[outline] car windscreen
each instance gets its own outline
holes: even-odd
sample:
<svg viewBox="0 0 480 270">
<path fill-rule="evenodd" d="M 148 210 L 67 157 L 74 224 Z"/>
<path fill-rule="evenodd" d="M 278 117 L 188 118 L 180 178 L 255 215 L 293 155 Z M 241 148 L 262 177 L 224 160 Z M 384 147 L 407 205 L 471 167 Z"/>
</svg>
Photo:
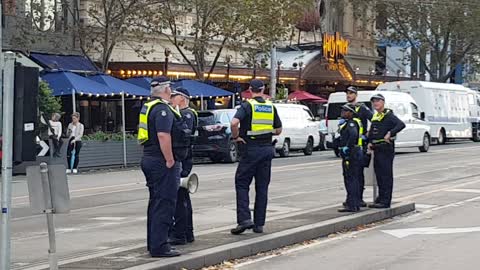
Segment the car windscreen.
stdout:
<svg viewBox="0 0 480 270">
<path fill-rule="evenodd" d="M 215 125 L 216 123 L 216 119 L 215 114 L 214 114 L 211 112 L 200 112 L 199 114 L 198 112 L 199 121 L 198 125 L 201 127 L 211 125 Z"/>
<path fill-rule="evenodd" d="M 327 118 L 331 120 L 341 119 L 341 114 L 342 106 L 346 103 L 329 103 L 328 106 L 328 111 Z M 365 106 L 371 110 L 372 110 L 372 106 L 371 102 L 362 102 Z"/>
</svg>

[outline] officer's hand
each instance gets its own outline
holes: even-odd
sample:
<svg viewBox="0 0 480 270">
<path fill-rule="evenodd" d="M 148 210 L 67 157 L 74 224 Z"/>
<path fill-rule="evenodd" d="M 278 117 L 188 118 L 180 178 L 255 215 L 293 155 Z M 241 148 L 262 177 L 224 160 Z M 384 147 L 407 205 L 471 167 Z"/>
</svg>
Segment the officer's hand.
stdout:
<svg viewBox="0 0 480 270">
<path fill-rule="evenodd" d="M 237 137 L 234 141 L 237 143 L 241 143 L 246 144 L 246 142 L 243 138 L 239 137 Z"/>
<path fill-rule="evenodd" d="M 167 160 L 166 163 L 167 168 L 169 168 L 169 169 L 173 167 L 175 163 L 175 160 Z"/>
<path fill-rule="evenodd" d="M 368 145 L 368 150 L 373 151 L 373 145 L 374 144 L 370 143 Z"/>
<path fill-rule="evenodd" d="M 342 148 L 342 153 L 347 156 L 349 153 L 349 147 L 346 146 Z"/>
<path fill-rule="evenodd" d="M 391 143 L 391 135 L 390 131 L 385 135 L 384 139 L 387 143 Z"/>
</svg>

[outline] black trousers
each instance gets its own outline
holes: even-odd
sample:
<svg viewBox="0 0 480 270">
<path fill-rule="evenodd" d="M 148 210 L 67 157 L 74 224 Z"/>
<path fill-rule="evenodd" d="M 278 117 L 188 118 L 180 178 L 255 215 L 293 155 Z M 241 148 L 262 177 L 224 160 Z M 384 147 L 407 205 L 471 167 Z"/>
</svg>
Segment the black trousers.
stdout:
<svg viewBox="0 0 480 270">
<path fill-rule="evenodd" d="M 394 144 L 381 144 L 375 145 L 374 156 L 374 169 L 376 176 L 379 189 L 379 196 L 375 202 L 389 206 L 391 205 L 393 188 L 393 162 L 395 154 L 395 149 Z"/>
<path fill-rule="evenodd" d="M 175 214 L 175 222 L 171 233 L 173 237 L 181 241 L 185 240 L 190 242 L 194 240 L 193 227 L 193 211 L 189 191 L 184 188 L 179 188 L 177 194 L 177 198 Z M 193 165 L 193 160 L 191 150 L 188 157 L 188 158 L 182 162 L 182 166 L 181 177 L 187 177 L 190 173 L 192 169 Z"/>
<path fill-rule="evenodd" d="M 363 173 L 363 164 L 361 159 L 357 158 L 351 158 L 348 160 L 343 157 L 342 164 L 343 174 L 345 187 L 347 194 L 346 203 L 347 207 L 351 209 L 355 209 L 360 207 L 361 198 L 360 191 L 360 186 L 361 176 Z"/>
<path fill-rule="evenodd" d="M 69 139 L 67 151 L 67 163 L 68 169 L 78 169 L 79 160 L 79 156 L 82 145 L 82 141 L 78 141 L 72 144 L 72 142 L 74 139 L 75 138 L 70 138 L 72 139 Z M 72 157 L 72 153 L 75 148 L 74 160 L 73 163 L 73 168 L 72 167 L 72 161 L 71 163 Z"/>
<path fill-rule="evenodd" d="M 237 208 L 237 223 L 240 225 L 245 225 L 252 222 L 251 219 L 249 194 L 250 186 L 255 176 L 255 190 L 254 219 L 253 221 L 256 226 L 264 226 L 266 217 L 266 213 L 268 198 L 268 189 L 271 177 L 271 162 L 274 156 L 274 147 L 271 145 L 246 145 L 241 157 L 235 176 L 235 181 Z"/>
</svg>

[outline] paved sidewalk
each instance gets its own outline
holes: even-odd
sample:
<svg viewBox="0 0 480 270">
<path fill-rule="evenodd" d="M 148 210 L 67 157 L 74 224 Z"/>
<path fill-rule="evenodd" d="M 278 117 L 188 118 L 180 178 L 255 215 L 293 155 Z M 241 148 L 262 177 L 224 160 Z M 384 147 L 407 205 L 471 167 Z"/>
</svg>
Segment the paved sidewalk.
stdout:
<svg viewBox="0 0 480 270">
<path fill-rule="evenodd" d="M 181 268 L 192 269 L 219 263 L 225 260 L 244 257 L 292 244 L 324 236 L 336 232 L 362 225 L 386 219 L 412 211 L 416 208 L 413 203 L 399 203 L 388 209 L 377 210 L 367 209 L 355 214 L 346 214 L 338 213 L 335 207 L 292 216 L 268 222 L 265 228 L 266 234 L 255 234 L 250 231 L 240 236 L 234 236 L 227 230 L 198 236 L 194 244 L 176 247 L 183 255 L 177 258 L 159 259 L 149 257 L 146 247 L 138 248 L 104 256 L 62 265 L 60 269 L 76 270 L 95 269 L 183 269 Z"/>
</svg>

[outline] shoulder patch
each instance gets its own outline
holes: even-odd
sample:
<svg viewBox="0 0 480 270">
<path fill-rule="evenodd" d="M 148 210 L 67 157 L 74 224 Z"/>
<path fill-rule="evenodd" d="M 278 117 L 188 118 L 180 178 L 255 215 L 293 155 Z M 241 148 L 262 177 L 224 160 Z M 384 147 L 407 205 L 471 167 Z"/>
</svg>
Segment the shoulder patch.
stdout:
<svg viewBox="0 0 480 270">
<path fill-rule="evenodd" d="M 186 114 L 186 117 L 189 119 L 192 117 L 191 114 Z"/>
<path fill-rule="evenodd" d="M 355 127 L 355 124 L 353 123 L 348 124 L 352 127 Z"/>
<path fill-rule="evenodd" d="M 162 110 L 161 113 L 161 114 L 164 118 L 167 114 L 165 110 Z"/>
</svg>

